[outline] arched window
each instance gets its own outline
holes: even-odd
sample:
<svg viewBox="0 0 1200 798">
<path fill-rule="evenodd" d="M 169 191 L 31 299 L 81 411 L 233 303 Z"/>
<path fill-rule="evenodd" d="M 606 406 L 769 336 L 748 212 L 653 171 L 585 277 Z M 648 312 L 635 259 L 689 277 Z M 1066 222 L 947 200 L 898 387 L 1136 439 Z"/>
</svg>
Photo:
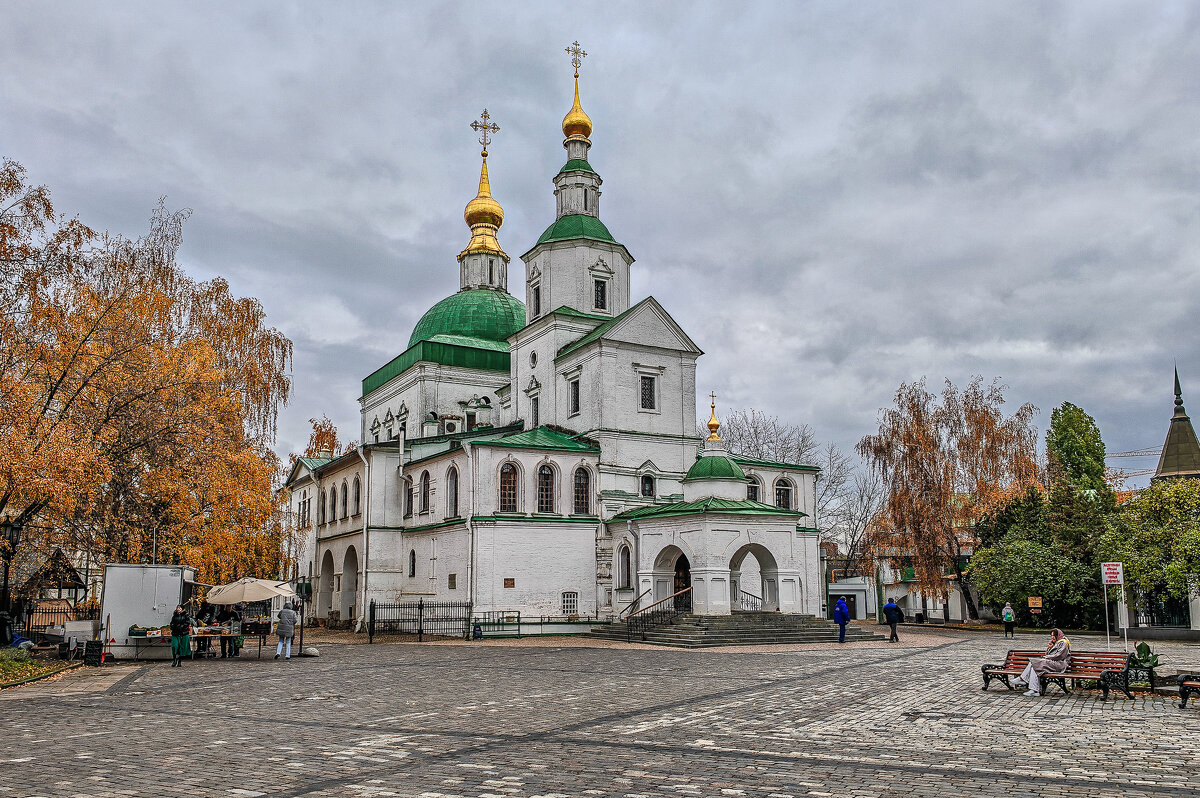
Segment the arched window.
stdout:
<svg viewBox="0 0 1200 798">
<path fill-rule="evenodd" d="M 353 484 L 353 501 L 354 515 L 356 516 L 360 514 L 361 510 L 361 489 L 360 480 L 356 477 Z"/>
<path fill-rule="evenodd" d="M 590 501 L 591 497 L 590 484 L 590 473 L 586 468 L 580 467 L 575 470 L 573 483 L 574 505 L 573 512 L 577 515 L 587 515 L 591 513 Z"/>
<path fill-rule="evenodd" d="M 341 488 L 341 517 L 345 519 L 348 515 L 348 487 L 346 482 L 343 482 Z"/>
<path fill-rule="evenodd" d="M 420 512 L 425 513 L 429 511 L 430 503 L 430 479 L 428 471 L 423 471 L 420 478 Z"/>
<path fill-rule="evenodd" d="M 415 549 L 411 549 L 409 554 L 408 575 L 410 577 L 416 577 L 416 554 Z"/>
<path fill-rule="evenodd" d="M 458 472 L 456 467 L 452 466 L 447 473 L 446 480 L 447 505 L 446 512 L 448 518 L 458 517 Z"/>
<path fill-rule="evenodd" d="M 328 519 L 331 524 L 337 520 L 337 499 L 336 488 L 331 487 L 328 496 Z"/>
<path fill-rule="evenodd" d="M 554 470 L 548 463 L 539 467 L 537 474 L 537 513 L 555 513 L 555 475 Z"/>
<path fill-rule="evenodd" d="M 760 483 L 756 478 L 750 477 L 747 489 L 747 499 L 756 502 L 761 501 L 760 495 Z"/>
<path fill-rule="evenodd" d="M 618 561 L 618 588 L 632 588 L 631 552 L 630 548 L 626 545 L 622 545 L 619 552 Z"/>
<path fill-rule="evenodd" d="M 505 463 L 500 470 L 499 493 L 499 512 L 506 513 L 518 513 L 518 475 L 517 468 L 511 463 Z"/>
<path fill-rule="evenodd" d="M 640 484 L 640 493 L 642 497 L 653 498 L 655 495 L 655 479 L 653 475 L 649 474 L 646 474 L 641 477 Z"/>
<path fill-rule="evenodd" d="M 403 485 L 404 495 L 404 517 L 411 517 L 413 513 L 413 482 L 411 478 L 405 478 Z"/>
<path fill-rule="evenodd" d="M 792 509 L 792 485 L 786 480 L 782 478 L 775 481 L 775 506 L 785 509 Z"/>
<path fill-rule="evenodd" d="M 324 492 L 322 491 L 319 496 L 318 515 L 317 521 L 318 525 L 324 525 L 326 522 L 326 500 Z"/>
</svg>

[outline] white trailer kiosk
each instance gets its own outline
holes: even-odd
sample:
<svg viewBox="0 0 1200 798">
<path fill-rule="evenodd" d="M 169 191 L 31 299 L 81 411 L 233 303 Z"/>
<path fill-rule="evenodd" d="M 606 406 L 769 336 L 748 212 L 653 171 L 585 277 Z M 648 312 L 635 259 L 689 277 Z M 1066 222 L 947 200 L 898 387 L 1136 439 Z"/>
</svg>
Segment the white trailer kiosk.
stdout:
<svg viewBox="0 0 1200 798">
<path fill-rule="evenodd" d="M 195 569 L 186 566 L 170 565 L 109 564 L 105 568 L 101 606 L 101 621 L 104 625 L 104 638 L 108 645 L 107 650 L 117 659 L 170 659 L 170 648 L 161 641 L 139 637 L 135 639 L 129 632 L 130 626 L 151 627 L 168 626 L 175 607 L 189 602 L 197 588 Z"/>
</svg>

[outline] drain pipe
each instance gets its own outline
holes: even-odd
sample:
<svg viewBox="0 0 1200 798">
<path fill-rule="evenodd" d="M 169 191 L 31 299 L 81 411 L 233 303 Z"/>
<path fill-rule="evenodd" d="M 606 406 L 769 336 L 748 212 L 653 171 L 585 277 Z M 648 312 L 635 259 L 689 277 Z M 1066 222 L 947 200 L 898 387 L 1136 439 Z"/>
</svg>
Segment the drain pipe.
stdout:
<svg viewBox="0 0 1200 798">
<path fill-rule="evenodd" d="M 355 632 L 361 632 L 368 612 L 367 596 L 368 592 L 369 566 L 370 511 L 371 505 L 370 498 L 370 460 L 364 454 L 365 445 L 361 444 L 355 450 L 364 465 L 364 486 L 361 496 L 362 501 L 363 525 L 362 591 L 362 610 L 357 619 Z"/>
</svg>

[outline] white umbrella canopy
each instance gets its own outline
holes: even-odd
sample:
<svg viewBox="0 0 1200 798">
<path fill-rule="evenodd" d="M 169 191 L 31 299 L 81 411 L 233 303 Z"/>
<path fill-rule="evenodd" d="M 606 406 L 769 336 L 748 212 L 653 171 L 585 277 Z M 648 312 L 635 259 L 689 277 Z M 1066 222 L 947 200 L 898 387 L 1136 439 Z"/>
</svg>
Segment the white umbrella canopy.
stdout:
<svg viewBox="0 0 1200 798">
<path fill-rule="evenodd" d="M 293 589 L 283 582 L 247 577 L 232 583 L 214 587 L 208 592 L 206 599 L 208 603 L 222 605 L 262 601 L 281 596 L 291 596 L 295 594 Z"/>
</svg>

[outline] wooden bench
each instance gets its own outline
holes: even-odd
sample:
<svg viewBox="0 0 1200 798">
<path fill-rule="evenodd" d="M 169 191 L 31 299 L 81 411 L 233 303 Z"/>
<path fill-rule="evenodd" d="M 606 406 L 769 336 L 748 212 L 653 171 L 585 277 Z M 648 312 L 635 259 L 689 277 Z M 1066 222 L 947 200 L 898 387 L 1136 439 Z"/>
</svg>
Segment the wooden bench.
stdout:
<svg viewBox="0 0 1200 798">
<path fill-rule="evenodd" d="M 1180 697 L 1179 708 L 1185 708 L 1190 694 L 1194 693 L 1200 696 L 1200 674 L 1180 674 L 1178 678 Z"/>
<path fill-rule="evenodd" d="M 1043 692 L 1047 691 L 1051 683 L 1057 683 L 1065 694 L 1069 694 L 1067 681 L 1096 681 L 1106 699 L 1110 689 L 1118 689 L 1130 698 L 1128 667 L 1131 655 L 1124 652 L 1100 651 L 1073 651 L 1071 667 L 1066 671 L 1057 673 L 1040 673 L 1039 678 L 1043 684 Z M 1023 671 L 1031 658 L 1044 657 L 1045 651 L 1009 650 L 1003 664 L 986 664 L 981 667 L 984 682 L 982 689 L 987 690 L 992 679 L 997 679 L 1011 690 L 1010 678 L 1018 677 Z"/>
</svg>

